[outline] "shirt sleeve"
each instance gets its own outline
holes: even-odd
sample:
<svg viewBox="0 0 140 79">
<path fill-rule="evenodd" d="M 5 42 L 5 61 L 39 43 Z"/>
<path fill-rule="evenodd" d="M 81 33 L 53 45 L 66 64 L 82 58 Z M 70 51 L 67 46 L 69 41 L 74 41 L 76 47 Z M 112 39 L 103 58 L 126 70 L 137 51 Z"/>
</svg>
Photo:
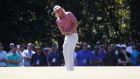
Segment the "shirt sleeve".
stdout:
<svg viewBox="0 0 140 79">
<path fill-rule="evenodd" d="M 26 52 L 24 51 L 22 55 L 24 57 L 26 57 Z"/>
<path fill-rule="evenodd" d="M 69 14 L 68 14 L 70 18 L 73 23 L 77 22 L 77 20 L 73 13 L 69 12 Z"/>
</svg>

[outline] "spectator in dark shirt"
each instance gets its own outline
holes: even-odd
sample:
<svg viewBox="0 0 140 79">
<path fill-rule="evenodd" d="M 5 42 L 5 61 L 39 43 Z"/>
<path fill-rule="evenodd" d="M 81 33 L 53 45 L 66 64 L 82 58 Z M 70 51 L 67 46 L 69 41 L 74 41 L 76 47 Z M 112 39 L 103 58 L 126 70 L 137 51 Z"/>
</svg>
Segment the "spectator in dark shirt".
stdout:
<svg viewBox="0 0 140 79">
<path fill-rule="evenodd" d="M 48 48 L 44 48 L 43 51 L 43 52 L 45 55 L 47 66 L 48 64 L 48 59 L 49 49 Z"/>
<path fill-rule="evenodd" d="M 49 53 L 48 58 L 48 62 L 50 66 L 62 66 L 63 64 L 64 59 L 63 56 L 62 52 L 58 51 L 58 49 L 56 45 L 55 45 L 53 46 L 52 47 L 52 52 Z"/>
<path fill-rule="evenodd" d="M 92 62 L 92 59 L 93 55 L 91 50 L 88 50 L 87 43 L 85 42 L 81 45 L 83 46 L 83 50 L 82 48 L 78 53 L 76 57 L 77 65 L 80 66 L 91 66 Z"/>
<path fill-rule="evenodd" d="M 93 53 L 93 58 L 92 56 L 93 60 L 93 65 L 96 65 L 94 66 L 99 65 L 97 66 L 103 65 L 103 60 L 105 59 L 106 55 L 105 45 L 99 45 L 101 46 L 96 46 L 96 49 Z"/>
<path fill-rule="evenodd" d="M 77 66 L 77 63 L 76 58 L 77 54 L 80 49 L 80 46 L 78 45 L 76 45 L 74 52 L 74 66 Z"/>
<path fill-rule="evenodd" d="M 102 58 L 99 52 L 99 47 L 95 47 L 94 51 L 93 52 L 93 60 L 92 65 L 95 66 L 101 66 L 102 64 Z"/>
<path fill-rule="evenodd" d="M 33 55 L 31 59 L 31 65 L 34 66 L 46 66 L 47 65 L 46 60 L 45 54 L 42 52 L 40 47 L 36 46 L 35 47 L 35 52 L 37 53 L 33 54 Z"/>
<path fill-rule="evenodd" d="M 104 66 L 116 66 L 117 64 L 117 56 L 116 56 L 114 51 L 113 50 L 112 46 L 108 46 L 106 50 L 106 56 L 103 61 Z"/>
</svg>

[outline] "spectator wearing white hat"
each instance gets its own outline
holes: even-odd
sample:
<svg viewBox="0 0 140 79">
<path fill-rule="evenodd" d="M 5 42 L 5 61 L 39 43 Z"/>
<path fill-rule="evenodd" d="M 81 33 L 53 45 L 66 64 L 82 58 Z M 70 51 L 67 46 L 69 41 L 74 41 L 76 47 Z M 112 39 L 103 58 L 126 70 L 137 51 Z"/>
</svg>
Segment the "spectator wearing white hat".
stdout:
<svg viewBox="0 0 140 79">
<path fill-rule="evenodd" d="M 130 61 L 131 55 L 131 54 L 126 51 L 126 47 L 128 47 L 124 44 L 121 45 L 121 50 L 119 54 L 118 55 L 118 62 L 119 66 L 130 66 L 131 64 L 131 59 Z"/>
</svg>

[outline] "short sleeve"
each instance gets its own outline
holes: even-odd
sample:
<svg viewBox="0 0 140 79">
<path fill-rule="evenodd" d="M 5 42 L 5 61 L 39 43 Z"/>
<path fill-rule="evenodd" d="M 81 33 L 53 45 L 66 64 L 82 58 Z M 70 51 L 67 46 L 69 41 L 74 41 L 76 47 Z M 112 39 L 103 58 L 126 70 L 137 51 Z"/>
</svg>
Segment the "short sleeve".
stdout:
<svg viewBox="0 0 140 79">
<path fill-rule="evenodd" d="M 69 12 L 68 14 L 70 18 L 73 23 L 77 22 L 77 20 L 73 13 Z"/>
<path fill-rule="evenodd" d="M 26 52 L 28 51 L 24 50 L 22 55 L 23 57 L 27 57 Z"/>
</svg>

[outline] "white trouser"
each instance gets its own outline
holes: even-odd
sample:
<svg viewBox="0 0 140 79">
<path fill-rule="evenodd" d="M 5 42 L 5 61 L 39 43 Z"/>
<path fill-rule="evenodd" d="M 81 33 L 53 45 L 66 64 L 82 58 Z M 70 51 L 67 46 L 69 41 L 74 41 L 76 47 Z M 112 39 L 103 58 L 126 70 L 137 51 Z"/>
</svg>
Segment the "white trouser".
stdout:
<svg viewBox="0 0 140 79">
<path fill-rule="evenodd" d="M 73 35 L 66 35 L 64 40 L 63 49 L 63 53 L 65 61 L 65 65 L 68 71 L 69 70 L 73 70 L 74 63 L 74 59 L 73 55 L 76 44 L 78 41 L 78 34 L 76 33 L 71 34 Z"/>
</svg>

